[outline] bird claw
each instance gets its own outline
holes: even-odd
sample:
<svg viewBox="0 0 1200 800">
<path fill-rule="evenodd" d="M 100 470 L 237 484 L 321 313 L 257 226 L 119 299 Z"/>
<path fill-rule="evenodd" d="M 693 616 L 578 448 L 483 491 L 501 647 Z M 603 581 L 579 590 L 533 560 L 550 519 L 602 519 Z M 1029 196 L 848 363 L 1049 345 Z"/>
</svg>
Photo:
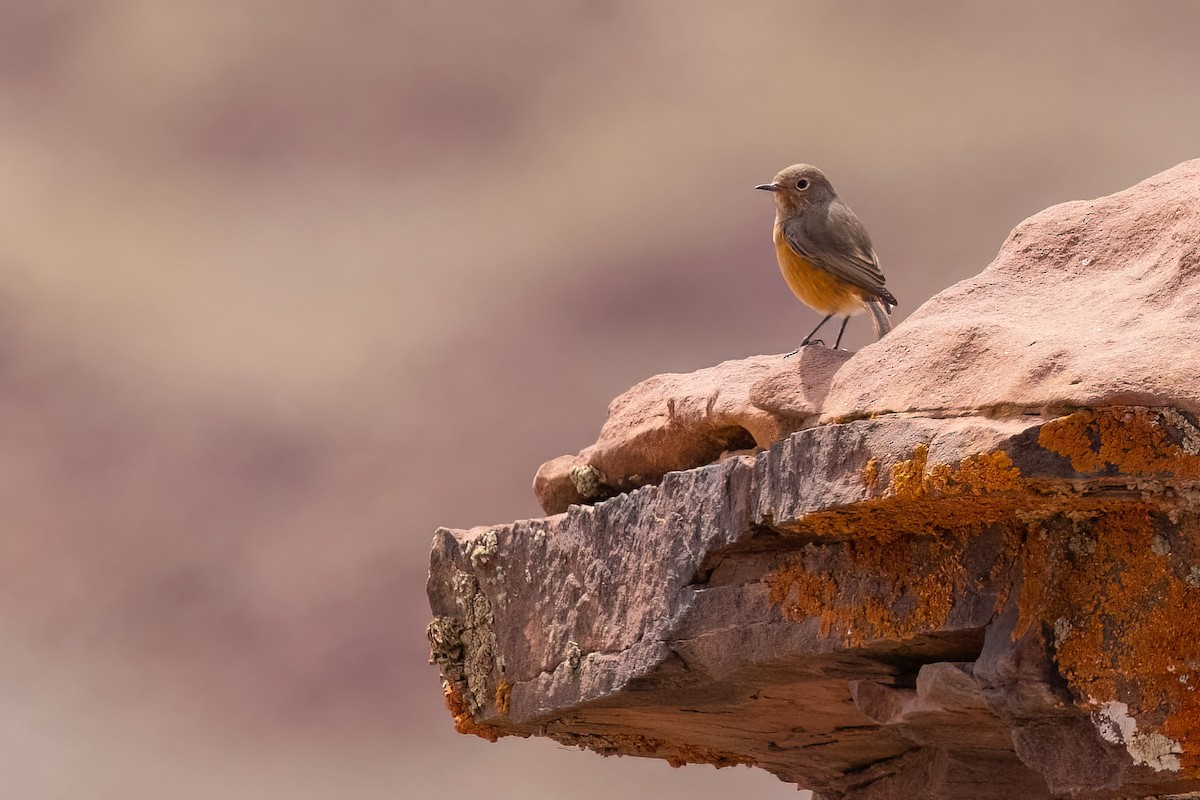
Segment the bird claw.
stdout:
<svg viewBox="0 0 1200 800">
<path fill-rule="evenodd" d="M 798 354 L 802 348 L 812 345 L 818 345 L 825 346 L 824 340 L 816 339 L 803 341 L 799 347 L 785 354 L 783 358 L 789 358 Z"/>
</svg>

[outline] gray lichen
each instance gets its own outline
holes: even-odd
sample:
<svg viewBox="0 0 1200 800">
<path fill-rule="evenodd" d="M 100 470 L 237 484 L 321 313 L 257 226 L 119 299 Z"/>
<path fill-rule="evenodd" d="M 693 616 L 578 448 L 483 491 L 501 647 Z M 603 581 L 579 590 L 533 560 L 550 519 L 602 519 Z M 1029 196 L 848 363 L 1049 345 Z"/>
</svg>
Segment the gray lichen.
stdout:
<svg viewBox="0 0 1200 800">
<path fill-rule="evenodd" d="M 460 621 L 450 617 L 437 616 L 428 624 L 426 633 L 431 646 L 430 663 L 444 667 L 461 662 L 463 653 L 462 649 L 463 645 L 462 640 L 463 627 Z"/>
<path fill-rule="evenodd" d="M 567 643 L 564 661 L 572 671 L 577 671 L 581 663 L 582 653 L 580 645 L 576 642 L 572 640 Z"/>
<path fill-rule="evenodd" d="M 444 616 L 435 617 L 426 628 L 431 648 L 430 662 L 440 666 L 445 680 L 456 685 L 463 695 L 472 714 L 476 714 L 485 707 L 492 695 L 488 688 L 496 665 L 495 651 L 494 618 L 491 604 L 475 577 L 457 570 L 451 580 L 456 602 L 461 612 L 461 619 Z"/>
<path fill-rule="evenodd" d="M 605 492 L 605 486 L 607 479 L 603 472 L 588 464 L 573 466 L 568 473 L 572 484 L 581 497 L 588 500 L 602 496 Z"/>
<path fill-rule="evenodd" d="M 463 543 L 462 548 L 463 552 L 473 567 L 477 569 L 485 569 L 492 565 L 499 548 L 497 536 L 494 530 L 490 530 L 475 538 Z"/>
</svg>

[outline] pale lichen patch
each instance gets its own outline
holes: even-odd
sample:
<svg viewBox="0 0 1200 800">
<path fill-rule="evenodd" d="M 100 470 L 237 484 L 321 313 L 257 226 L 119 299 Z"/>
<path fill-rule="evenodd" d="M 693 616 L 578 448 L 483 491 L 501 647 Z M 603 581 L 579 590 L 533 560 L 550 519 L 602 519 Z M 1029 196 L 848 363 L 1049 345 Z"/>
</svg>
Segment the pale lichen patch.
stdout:
<svg viewBox="0 0 1200 800">
<path fill-rule="evenodd" d="M 499 549 L 498 539 L 495 530 L 489 530 L 475 538 L 464 542 L 462 546 L 463 552 L 473 567 L 480 570 L 485 569 L 493 565 L 494 559 Z"/>
<path fill-rule="evenodd" d="M 1107 741 L 1125 746 L 1136 764 L 1146 765 L 1157 771 L 1178 771 L 1180 767 L 1180 755 L 1183 751 L 1180 743 L 1156 732 L 1140 732 L 1136 720 L 1130 715 L 1127 704 L 1117 701 L 1110 701 L 1103 704 L 1093 716 L 1098 732 Z"/>
<path fill-rule="evenodd" d="M 573 466 L 569 471 L 569 478 L 574 488 L 583 499 L 587 500 L 600 497 L 604 492 L 604 488 L 607 481 L 605 474 L 595 467 L 587 464 Z"/>
</svg>

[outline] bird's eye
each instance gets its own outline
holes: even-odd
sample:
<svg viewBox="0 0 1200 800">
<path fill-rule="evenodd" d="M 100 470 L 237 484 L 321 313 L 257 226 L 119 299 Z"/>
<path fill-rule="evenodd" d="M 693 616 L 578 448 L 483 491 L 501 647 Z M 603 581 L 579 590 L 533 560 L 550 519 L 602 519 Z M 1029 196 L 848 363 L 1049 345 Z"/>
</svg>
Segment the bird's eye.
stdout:
<svg viewBox="0 0 1200 800">
<path fill-rule="evenodd" d="M 802 191 L 807 189 L 809 186 L 809 179 L 802 178 L 797 181 L 796 186 L 797 189 Z"/>
</svg>

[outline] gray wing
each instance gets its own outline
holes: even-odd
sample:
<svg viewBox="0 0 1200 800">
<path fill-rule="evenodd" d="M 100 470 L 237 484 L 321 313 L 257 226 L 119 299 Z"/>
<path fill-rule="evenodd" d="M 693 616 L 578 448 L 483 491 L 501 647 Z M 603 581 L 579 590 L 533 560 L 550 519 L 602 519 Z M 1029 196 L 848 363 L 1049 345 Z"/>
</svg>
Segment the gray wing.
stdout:
<svg viewBox="0 0 1200 800">
<path fill-rule="evenodd" d="M 790 246 L 798 253 L 818 267 L 843 280 L 865 290 L 891 305 L 896 305 L 896 300 L 885 287 L 885 280 L 865 226 L 839 198 L 825 206 L 810 208 L 806 214 L 788 220 L 783 227 L 783 233 Z"/>
</svg>

